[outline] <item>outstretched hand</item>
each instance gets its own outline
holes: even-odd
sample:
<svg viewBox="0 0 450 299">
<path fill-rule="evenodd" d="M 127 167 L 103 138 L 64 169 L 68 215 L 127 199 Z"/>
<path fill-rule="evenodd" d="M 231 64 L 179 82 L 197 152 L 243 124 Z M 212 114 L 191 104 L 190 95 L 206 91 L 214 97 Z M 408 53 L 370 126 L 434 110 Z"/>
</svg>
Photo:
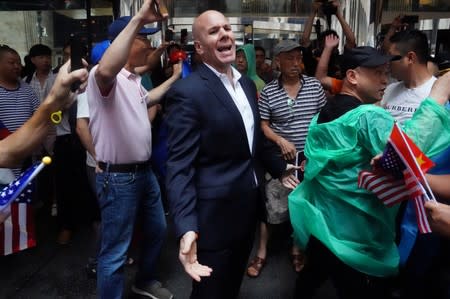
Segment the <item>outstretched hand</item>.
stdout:
<svg viewBox="0 0 450 299">
<path fill-rule="evenodd" d="M 189 274 L 192 278 L 198 282 L 200 282 L 202 277 L 211 275 L 212 270 L 210 267 L 200 264 L 197 259 L 197 246 L 196 242 L 197 236 L 195 232 L 191 231 L 185 233 L 180 240 L 179 259 L 183 266 L 187 274 Z"/>
<path fill-rule="evenodd" d="M 328 48 L 334 48 L 338 46 L 339 42 L 339 37 L 338 37 L 333 34 L 330 34 L 325 37 L 325 47 Z"/>
<path fill-rule="evenodd" d="M 304 169 L 304 166 L 296 166 L 292 164 L 287 164 L 286 170 L 280 179 L 281 182 L 283 186 L 289 189 L 293 189 L 297 187 L 297 186 L 300 182 L 296 176 L 295 175 L 295 171 L 302 170 L 303 167 Z"/>
</svg>

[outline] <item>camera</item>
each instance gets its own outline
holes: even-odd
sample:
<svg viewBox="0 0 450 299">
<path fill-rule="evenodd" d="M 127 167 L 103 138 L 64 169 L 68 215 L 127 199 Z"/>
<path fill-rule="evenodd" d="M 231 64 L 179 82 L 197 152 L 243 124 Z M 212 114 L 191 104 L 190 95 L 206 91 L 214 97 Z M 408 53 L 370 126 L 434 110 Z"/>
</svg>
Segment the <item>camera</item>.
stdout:
<svg viewBox="0 0 450 299">
<path fill-rule="evenodd" d="M 331 1 L 325 0 L 320 0 L 321 3 L 322 1 L 322 10 L 323 14 L 327 16 L 327 15 L 331 15 L 336 14 L 337 10 L 337 9 L 333 4 Z"/>
<path fill-rule="evenodd" d="M 328 28 L 331 28 L 331 17 L 332 15 L 337 13 L 337 7 L 334 6 L 333 3 L 327 0 L 320 0 L 320 1 L 322 4 L 321 10 L 326 18 Z"/>
</svg>

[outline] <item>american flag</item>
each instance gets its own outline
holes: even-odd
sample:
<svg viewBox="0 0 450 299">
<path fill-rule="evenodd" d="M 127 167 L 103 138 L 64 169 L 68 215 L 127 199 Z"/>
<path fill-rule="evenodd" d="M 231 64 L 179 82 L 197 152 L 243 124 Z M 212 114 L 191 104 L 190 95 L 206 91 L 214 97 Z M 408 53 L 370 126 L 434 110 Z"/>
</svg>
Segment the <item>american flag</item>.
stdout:
<svg viewBox="0 0 450 299">
<path fill-rule="evenodd" d="M 0 224 L 0 256 L 8 255 L 29 248 L 34 247 L 36 244 L 35 232 L 32 207 L 29 203 L 31 200 L 32 186 L 29 184 L 19 197 L 19 201 L 16 201 L 10 204 L 11 216 L 6 219 L 4 223 Z"/>
<path fill-rule="evenodd" d="M 413 155 L 410 149 L 412 141 L 401 136 L 406 134 L 399 132 L 400 129 L 395 125 L 393 131 L 384 151 L 382 156 L 378 162 L 379 170 L 373 171 L 360 171 L 358 178 L 358 186 L 373 192 L 385 205 L 392 206 L 404 200 L 412 199 L 415 203 L 418 228 L 421 233 L 430 233 L 431 229 L 428 222 L 423 205 L 425 200 L 431 200 L 421 182 L 422 180 L 416 176 L 416 172 L 422 172 L 427 170 L 434 164 L 414 145 Z M 409 162 L 414 160 L 419 156 L 421 163 L 412 166 Z M 404 145 L 407 141 L 408 145 Z"/>
<path fill-rule="evenodd" d="M 0 212 L 5 212 L 9 207 L 11 215 L 4 222 L 0 224 L 0 255 L 6 255 L 17 252 L 36 245 L 34 227 L 34 223 L 32 215 L 32 206 L 30 205 L 33 186 L 31 182 L 34 177 L 42 170 L 46 163 L 40 162 L 33 165 L 7 186 L 0 191 Z"/>
<path fill-rule="evenodd" d="M 408 170 L 403 170 L 403 178 L 396 178 L 391 175 L 381 172 L 361 171 L 358 177 L 358 187 L 372 191 L 384 204 L 390 207 L 403 201 L 423 195 L 422 189 L 417 183 L 415 179 Z"/>
</svg>

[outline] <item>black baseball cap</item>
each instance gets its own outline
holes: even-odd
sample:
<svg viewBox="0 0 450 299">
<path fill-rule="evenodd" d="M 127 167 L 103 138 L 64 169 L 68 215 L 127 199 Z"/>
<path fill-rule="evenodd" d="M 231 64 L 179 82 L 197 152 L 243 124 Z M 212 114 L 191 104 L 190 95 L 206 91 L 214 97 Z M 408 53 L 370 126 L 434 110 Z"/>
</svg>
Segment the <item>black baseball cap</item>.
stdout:
<svg viewBox="0 0 450 299">
<path fill-rule="evenodd" d="M 127 26 L 131 19 L 131 16 L 124 16 L 117 18 L 113 23 L 112 22 L 108 28 L 108 36 L 111 41 L 115 39 L 126 26 Z M 152 28 L 142 27 L 138 33 L 140 35 L 151 35 L 159 31 L 161 29 L 157 28 Z"/>
<path fill-rule="evenodd" d="M 344 53 L 341 58 L 341 71 L 344 75 L 348 69 L 354 69 L 358 67 L 362 67 L 373 68 L 378 66 L 383 65 L 391 61 L 400 59 L 402 57 L 400 56 L 386 55 L 374 48 L 369 46 L 363 46 L 350 49 L 345 49 Z"/>
</svg>

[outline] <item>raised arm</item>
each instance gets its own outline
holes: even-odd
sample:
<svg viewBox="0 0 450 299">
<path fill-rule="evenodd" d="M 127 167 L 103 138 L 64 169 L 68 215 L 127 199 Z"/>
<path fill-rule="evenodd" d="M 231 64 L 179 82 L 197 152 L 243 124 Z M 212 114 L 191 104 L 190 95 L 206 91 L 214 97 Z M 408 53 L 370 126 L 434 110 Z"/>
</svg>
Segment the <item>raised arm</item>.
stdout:
<svg viewBox="0 0 450 299">
<path fill-rule="evenodd" d="M 320 82 L 324 89 L 331 91 L 332 87 L 332 79 L 334 78 L 328 76 L 328 67 L 329 63 L 333 50 L 339 43 L 339 38 L 332 34 L 330 34 L 325 37 L 325 42 L 324 49 L 320 58 L 317 65 L 315 76 Z"/>
<path fill-rule="evenodd" d="M 0 167 L 15 167 L 27 156 L 31 154 L 42 142 L 48 134 L 48 130 L 54 126 L 50 118 L 52 113 L 63 109 L 73 102 L 75 95 L 70 89 L 71 84 L 78 80 L 85 84 L 88 77 L 88 73 L 86 69 L 81 69 L 68 73 L 69 60 L 60 69 L 54 84 L 49 94 L 30 119 L 15 132 L 4 139 L 0 141 Z"/>
<path fill-rule="evenodd" d="M 406 26 L 408 26 L 408 24 L 404 24 L 402 23 L 403 15 L 398 15 L 392 22 L 385 36 L 382 44 L 382 48 L 383 52 L 388 53 L 391 44 L 390 42 L 390 38 L 397 32 L 401 30 Z"/>
<path fill-rule="evenodd" d="M 140 29 L 146 24 L 161 20 L 163 17 L 156 11 L 155 0 L 146 0 L 138 12 L 130 21 L 127 25 L 114 40 L 103 55 L 95 74 L 96 81 L 102 93 L 107 93 L 113 84 L 116 76 L 126 63 L 128 59 L 131 47 L 136 36 Z"/>
<path fill-rule="evenodd" d="M 311 13 L 306 23 L 305 22 L 305 26 L 301 39 L 300 44 L 304 47 L 309 47 L 311 43 L 310 37 L 312 30 L 312 29 L 314 22 L 315 17 L 317 14 L 321 6 L 321 2 L 319 2 L 316 0 L 312 2 L 312 6 Z"/>
<path fill-rule="evenodd" d="M 333 4 L 336 8 L 336 16 L 338 20 L 341 25 L 345 39 L 345 47 L 348 48 L 354 48 L 356 45 L 356 39 L 354 33 L 349 25 L 346 21 L 342 13 L 341 5 L 339 0 L 333 0 L 332 2 Z"/>
<path fill-rule="evenodd" d="M 171 77 L 158 86 L 152 89 L 148 92 L 147 99 L 147 107 L 150 107 L 160 102 L 160 101 L 166 93 L 176 80 L 180 78 L 182 67 L 182 63 L 181 61 L 177 64 L 173 65 L 173 73 Z"/>
</svg>

